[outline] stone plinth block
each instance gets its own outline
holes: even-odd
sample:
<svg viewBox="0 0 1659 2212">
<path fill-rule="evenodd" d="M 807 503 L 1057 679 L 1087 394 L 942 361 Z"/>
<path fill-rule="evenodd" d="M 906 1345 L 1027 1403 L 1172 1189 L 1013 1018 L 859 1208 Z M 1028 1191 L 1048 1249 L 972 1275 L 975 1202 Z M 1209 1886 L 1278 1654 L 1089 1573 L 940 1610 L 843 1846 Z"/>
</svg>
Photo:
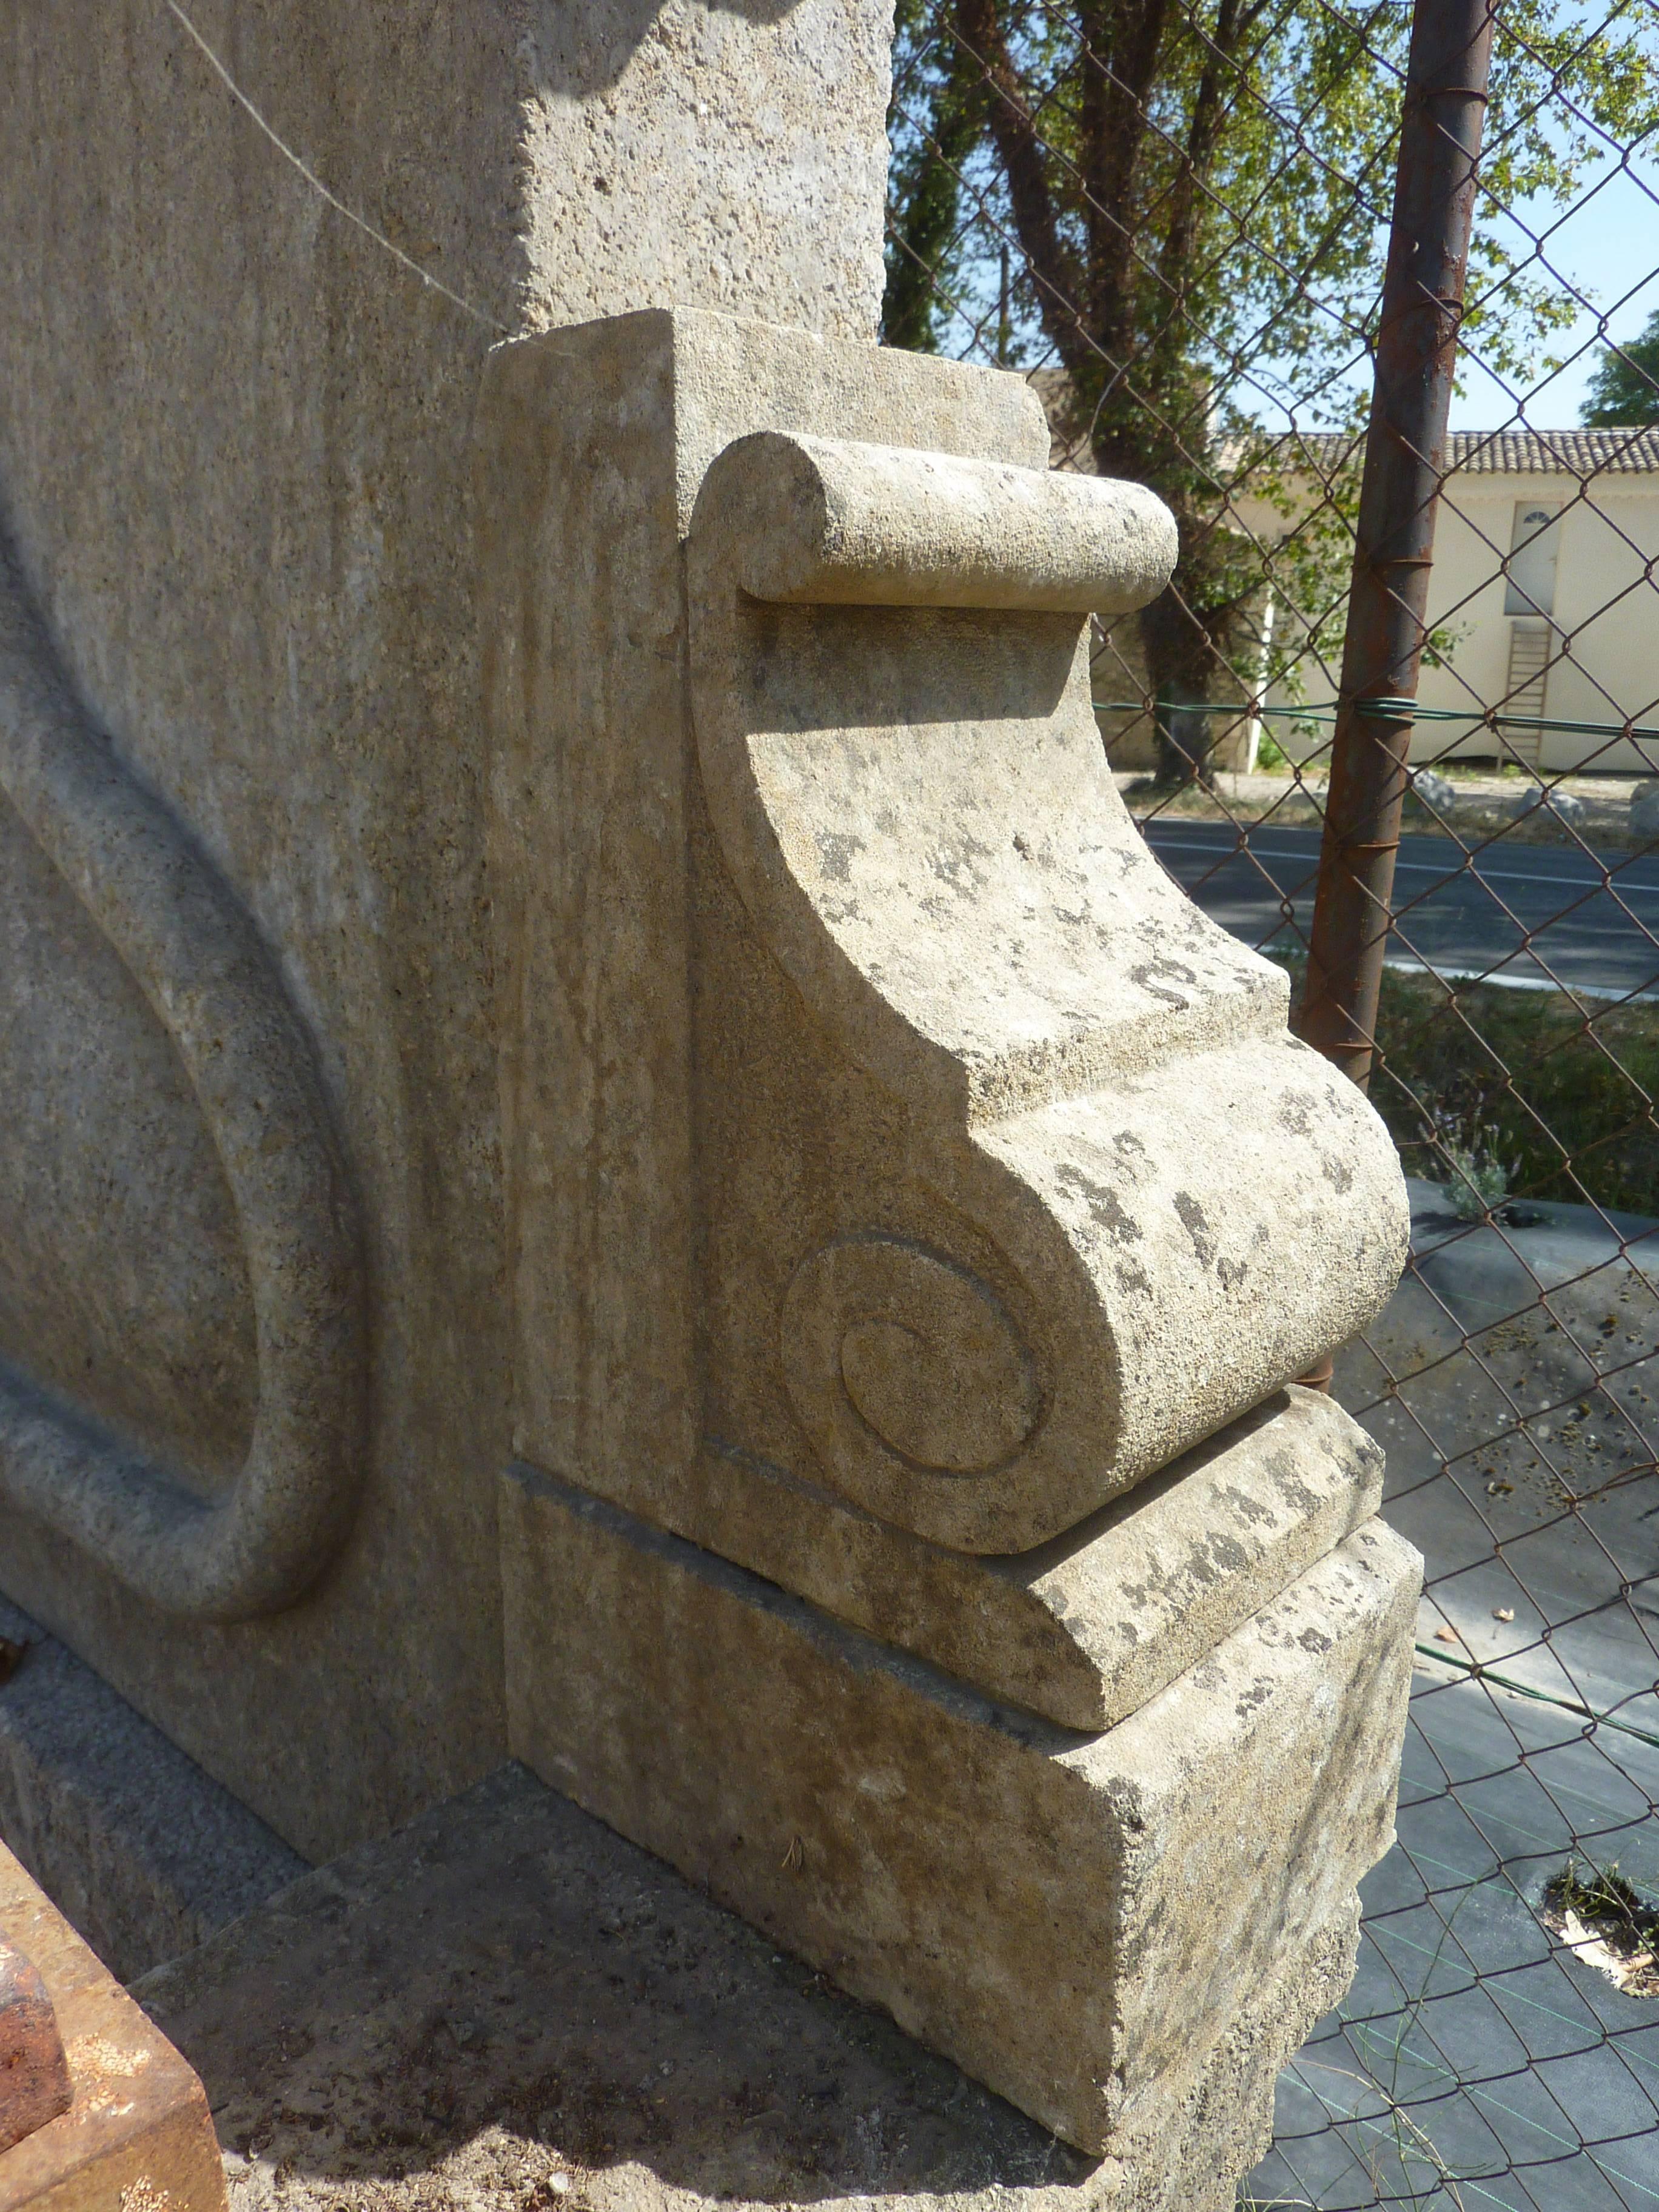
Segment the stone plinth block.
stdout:
<svg viewBox="0 0 1659 2212">
<path fill-rule="evenodd" d="M 226 2185 L 206 2095 L 196 2075 L 4 1849 L 0 1845 L 0 1976 L 9 1945 L 25 1952 L 37 1970 L 61 2038 L 70 2094 L 62 2110 L 0 2154 L 0 2212 L 223 2212 Z M 4 2075 L 0 2074 L 0 2141 L 4 2139 Z"/>
<path fill-rule="evenodd" d="M 1231 2179 L 1267 2140 L 1272 2076 L 1351 1972 L 1354 1884 L 1389 1843 L 1420 1561 L 1379 1522 L 1368 1522 L 1130 1717 L 1097 1735 L 1072 1732 L 1004 1706 L 743 1571 L 568 1486 L 519 1469 L 501 1488 L 512 1748 L 543 1778 L 665 1858 L 1077 2146 L 1119 2159 L 1127 2173 Z"/>
</svg>

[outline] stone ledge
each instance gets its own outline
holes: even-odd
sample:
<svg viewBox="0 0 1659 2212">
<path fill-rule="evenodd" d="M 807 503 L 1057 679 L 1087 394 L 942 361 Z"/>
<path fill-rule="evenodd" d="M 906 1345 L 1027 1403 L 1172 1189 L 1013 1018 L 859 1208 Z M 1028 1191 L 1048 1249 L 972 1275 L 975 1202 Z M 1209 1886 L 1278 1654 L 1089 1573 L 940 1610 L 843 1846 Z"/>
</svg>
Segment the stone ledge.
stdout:
<svg viewBox="0 0 1659 2212">
<path fill-rule="evenodd" d="M 84 1664 L 23 1613 L 0 1598 L 0 1637 L 27 1647 L 23 1662 L 0 1689 L 0 1837 L 122 1982 L 194 1946 L 307 1871 L 307 1863 Z"/>
</svg>

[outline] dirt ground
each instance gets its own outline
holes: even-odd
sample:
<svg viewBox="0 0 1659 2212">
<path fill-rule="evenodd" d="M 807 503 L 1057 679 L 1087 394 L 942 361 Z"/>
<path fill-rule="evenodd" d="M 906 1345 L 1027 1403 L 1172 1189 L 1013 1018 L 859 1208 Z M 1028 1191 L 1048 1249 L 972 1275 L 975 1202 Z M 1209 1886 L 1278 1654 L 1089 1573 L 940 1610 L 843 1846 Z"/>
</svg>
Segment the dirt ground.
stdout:
<svg viewBox="0 0 1659 2212">
<path fill-rule="evenodd" d="M 1079 2212 L 1114 2197 L 1114 2162 L 1085 2160 L 854 2001 L 518 1768 L 505 1768 L 458 1802 L 313 1875 L 200 1948 L 144 1978 L 134 1992 L 203 2075 L 226 2154 L 232 2212 L 684 2212 L 714 2201 L 773 2206 L 878 2202 L 886 2212 Z"/>
</svg>

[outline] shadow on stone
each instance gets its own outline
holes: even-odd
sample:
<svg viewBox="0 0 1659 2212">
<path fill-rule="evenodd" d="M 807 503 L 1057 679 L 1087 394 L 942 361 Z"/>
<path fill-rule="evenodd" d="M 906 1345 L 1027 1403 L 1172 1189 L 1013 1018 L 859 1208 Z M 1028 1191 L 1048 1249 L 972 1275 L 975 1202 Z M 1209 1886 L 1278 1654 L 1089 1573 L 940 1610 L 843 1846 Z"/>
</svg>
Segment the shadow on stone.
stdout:
<svg viewBox="0 0 1659 2212">
<path fill-rule="evenodd" d="M 664 0 L 614 0 L 604 9 L 574 10 L 543 3 L 530 12 L 523 52 L 529 62 L 538 93 L 543 97 L 586 100 L 615 86 L 640 50 L 653 37 L 665 12 Z M 779 22 L 793 12 L 799 0 L 708 0 L 711 9 L 763 26 Z"/>
</svg>

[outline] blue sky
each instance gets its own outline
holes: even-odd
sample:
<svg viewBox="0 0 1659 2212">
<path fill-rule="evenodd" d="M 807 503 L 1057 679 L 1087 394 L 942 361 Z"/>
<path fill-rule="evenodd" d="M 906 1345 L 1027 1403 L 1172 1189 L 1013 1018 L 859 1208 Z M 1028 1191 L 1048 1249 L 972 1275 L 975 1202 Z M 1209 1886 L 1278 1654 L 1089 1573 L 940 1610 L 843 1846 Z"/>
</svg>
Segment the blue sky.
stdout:
<svg viewBox="0 0 1659 2212">
<path fill-rule="evenodd" d="M 1450 420 L 1453 429 L 1491 430 L 1524 424 L 1543 429 L 1576 426 L 1601 351 L 1602 322 L 1614 342 L 1636 337 L 1659 307 L 1659 160 L 1650 157 L 1623 166 L 1613 161 L 1589 167 L 1579 177 L 1567 212 L 1544 199 L 1521 204 L 1514 228 L 1516 248 L 1530 255 L 1534 240 L 1551 279 L 1586 302 L 1573 322 L 1537 348 L 1539 364 L 1517 397 L 1486 372 L 1473 353 L 1464 354 Z M 1304 363 L 1261 360 L 1231 396 L 1245 413 L 1275 427 L 1287 419 L 1286 408 L 1308 427 L 1322 427 L 1326 418 L 1315 408 Z M 964 295 L 985 338 L 993 331 L 997 271 L 989 258 L 965 271 Z M 1026 362 L 1048 361 L 1050 351 L 1026 316 L 1016 323 Z M 1369 393 L 1370 368 L 1358 357 L 1334 382 L 1339 392 Z M 946 336 L 945 350 L 971 350 L 973 336 L 966 319 Z M 1548 374 L 1541 364 L 1547 355 L 1563 358 L 1564 367 Z M 1281 404 L 1273 398 L 1274 384 L 1282 384 Z"/>
<path fill-rule="evenodd" d="M 1659 306 L 1659 167 L 1648 161 L 1623 174 L 1614 169 L 1584 179 L 1572 210 L 1564 221 L 1547 205 L 1534 204 L 1522 211 L 1526 226 L 1535 233 L 1549 232 L 1543 252 L 1551 270 L 1595 303 L 1542 350 L 1571 357 L 1560 373 L 1540 381 L 1524 398 L 1527 425 L 1541 429 L 1577 425 L 1589 380 L 1599 358 L 1599 318 L 1605 314 L 1609 334 L 1616 341 L 1636 337 Z M 1462 392 L 1454 402 L 1450 424 L 1455 429 L 1492 429 L 1515 423 L 1516 400 L 1473 361 L 1465 359 Z"/>
</svg>

